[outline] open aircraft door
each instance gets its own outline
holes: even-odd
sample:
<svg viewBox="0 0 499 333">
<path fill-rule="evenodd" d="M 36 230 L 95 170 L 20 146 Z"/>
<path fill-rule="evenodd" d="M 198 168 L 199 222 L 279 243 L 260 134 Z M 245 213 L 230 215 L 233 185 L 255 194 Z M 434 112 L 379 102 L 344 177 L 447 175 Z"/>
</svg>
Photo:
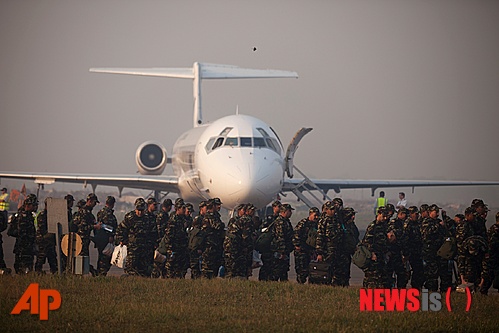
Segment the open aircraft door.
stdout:
<svg viewBox="0 0 499 333">
<path fill-rule="evenodd" d="M 293 158 L 294 160 L 294 155 L 298 147 L 298 145 L 302 138 L 311 131 L 312 131 L 312 128 L 304 128 L 304 127 L 297 131 L 295 135 L 292 139 L 287 149 L 285 162 L 286 160 L 286 168 L 285 170 L 289 178 L 293 178 L 294 174 L 293 173 L 294 165 Z"/>
</svg>

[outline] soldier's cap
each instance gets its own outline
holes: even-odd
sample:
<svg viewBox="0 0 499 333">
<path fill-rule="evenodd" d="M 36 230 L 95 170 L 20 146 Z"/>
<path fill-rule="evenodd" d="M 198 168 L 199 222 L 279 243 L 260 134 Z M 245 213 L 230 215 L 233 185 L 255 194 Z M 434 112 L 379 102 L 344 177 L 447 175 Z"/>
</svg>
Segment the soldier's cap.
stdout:
<svg viewBox="0 0 499 333">
<path fill-rule="evenodd" d="M 204 200 L 199 203 L 199 208 L 201 208 L 207 206 L 207 201 Z"/>
<path fill-rule="evenodd" d="M 98 203 L 100 203 L 100 202 L 97 197 L 95 193 L 91 193 L 87 195 L 87 200 L 94 200 Z"/>
<path fill-rule="evenodd" d="M 154 204 L 158 204 L 157 200 L 153 197 L 149 197 L 151 198 L 148 198 L 146 202 L 147 202 L 147 205 Z"/>
<path fill-rule="evenodd" d="M 487 203 L 486 205 L 482 199 L 473 199 L 471 205 L 471 207 L 477 207 L 484 206 L 484 207 L 488 206 Z"/>
<path fill-rule="evenodd" d="M 427 204 L 422 204 L 420 207 L 420 212 L 428 211 L 429 209 L 429 205 Z"/>
<path fill-rule="evenodd" d="M 246 205 L 246 210 L 248 211 L 252 210 L 256 210 L 256 208 L 253 204 L 249 203 Z"/>
<path fill-rule="evenodd" d="M 331 201 L 328 201 L 324 203 L 323 208 L 324 209 L 334 209 L 332 210 L 336 209 L 337 206 Z"/>
<path fill-rule="evenodd" d="M 497 222 L 498 220 L 499 222 L 499 212 L 497 212 L 495 217 Z"/>
<path fill-rule="evenodd" d="M 181 199 L 180 197 L 176 199 L 175 198 L 175 202 L 174 204 L 176 205 L 180 203 L 183 204 L 185 203 L 182 197 Z"/>
<path fill-rule="evenodd" d="M 387 211 L 391 211 L 394 212 L 395 210 L 395 206 L 392 204 L 388 203 L 387 205 L 386 203 L 386 209 Z"/>
<path fill-rule="evenodd" d="M 142 203 L 145 205 L 145 200 L 141 197 L 140 197 L 136 199 L 134 203 L 135 206 L 137 206 L 137 204 Z"/>
<path fill-rule="evenodd" d="M 140 201 L 135 203 L 135 209 L 138 210 L 144 210 L 146 209 L 146 205 L 144 201 Z"/>
<path fill-rule="evenodd" d="M 384 206 L 380 206 L 379 208 L 378 206 L 377 213 L 378 214 L 382 214 L 384 215 L 388 213 L 388 211 L 386 207 Z"/>
<path fill-rule="evenodd" d="M 106 204 L 114 204 L 116 201 L 115 197 L 113 196 L 107 196 L 106 200 Z"/>
<path fill-rule="evenodd" d="M 24 204 L 26 205 L 31 204 L 36 205 L 38 204 L 38 200 L 36 196 L 34 195 L 30 195 L 25 199 Z"/>
<path fill-rule="evenodd" d="M 277 200 L 272 203 L 272 207 L 276 207 L 276 206 L 280 207 L 282 205 L 280 201 L 278 200 Z"/>
<path fill-rule="evenodd" d="M 222 203 L 220 199 L 220 198 L 217 197 L 212 199 L 214 204 L 217 205 L 222 205 Z"/>
<path fill-rule="evenodd" d="M 409 214 L 418 213 L 419 213 L 418 207 L 416 206 L 411 206 L 407 209 Z"/>
<path fill-rule="evenodd" d="M 345 212 L 345 216 L 347 216 L 347 217 L 355 215 L 357 212 L 353 209 L 355 208 L 350 207 L 346 207 L 342 210 Z"/>
<path fill-rule="evenodd" d="M 164 207 L 168 207 L 169 206 L 171 207 L 173 204 L 172 200 L 168 198 L 169 199 L 165 199 L 162 203 L 163 208 Z"/>
<path fill-rule="evenodd" d="M 4 187 L 0 190 L 3 191 L 7 191 L 7 188 Z"/>
<path fill-rule="evenodd" d="M 405 207 L 400 207 L 398 211 L 396 212 L 399 213 L 403 213 L 408 214 L 409 212 L 407 208 Z"/>
<path fill-rule="evenodd" d="M 335 198 L 331 201 L 337 206 L 341 206 L 339 207 L 343 206 L 343 200 L 340 198 Z"/>
<path fill-rule="evenodd" d="M 242 203 L 240 204 L 238 204 L 235 208 L 235 210 L 236 212 L 242 209 L 245 209 L 246 208 L 246 204 Z"/>
<path fill-rule="evenodd" d="M 442 210 L 442 208 L 435 204 L 431 204 L 433 205 L 429 206 L 429 211 L 439 211 L 441 208 Z"/>
<path fill-rule="evenodd" d="M 320 212 L 318 208 L 317 207 L 313 207 L 309 209 L 309 215 L 315 213 L 320 214 Z"/>
<path fill-rule="evenodd" d="M 280 211 L 283 212 L 287 211 L 288 210 L 296 210 L 289 204 L 282 204 L 280 207 Z"/>
<path fill-rule="evenodd" d="M 70 194 L 68 194 L 63 198 L 65 199 L 69 202 L 73 202 L 75 201 L 74 197 Z"/>
<path fill-rule="evenodd" d="M 190 203 L 186 203 L 185 205 L 187 209 L 188 209 L 193 212 L 194 210 L 194 206 Z"/>
<path fill-rule="evenodd" d="M 475 212 L 474 208 L 470 207 L 467 207 L 465 210 L 465 215 L 475 214 L 473 213 Z"/>
<path fill-rule="evenodd" d="M 82 208 L 86 205 L 86 201 L 84 199 L 80 199 L 77 203 L 76 205 L 78 208 Z"/>
</svg>

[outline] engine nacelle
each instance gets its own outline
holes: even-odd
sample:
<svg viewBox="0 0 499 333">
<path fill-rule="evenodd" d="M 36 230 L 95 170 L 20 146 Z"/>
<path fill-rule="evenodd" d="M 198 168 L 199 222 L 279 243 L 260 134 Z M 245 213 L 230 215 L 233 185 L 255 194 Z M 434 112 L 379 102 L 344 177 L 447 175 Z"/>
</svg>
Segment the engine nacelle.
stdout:
<svg viewBox="0 0 499 333">
<path fill-rule="evenodd" d="M 139 173 L 143 175 L 160 175 L 164 170 L 167 164 L 167 152 L 165 148 L 159 143 L 151 141 L 148 141 L 141 144 L 138 148 L 136 152 L 136 163 L 139 169 Z"/>
</svg>

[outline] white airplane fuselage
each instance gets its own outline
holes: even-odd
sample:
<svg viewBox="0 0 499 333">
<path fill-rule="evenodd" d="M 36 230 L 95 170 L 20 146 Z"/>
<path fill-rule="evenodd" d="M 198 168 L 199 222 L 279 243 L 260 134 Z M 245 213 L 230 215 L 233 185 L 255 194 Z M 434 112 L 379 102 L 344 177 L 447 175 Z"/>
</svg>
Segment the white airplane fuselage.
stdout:
<svg viewBox="0 0 499 333">
<path fill-rule="evenodd" d="M 254 117 L 246 115 L 232 115 L 218 119 L 212 123 L 196 127 L 182 134 L 176 142 L 173 148 L 172 165 L 178 180 L 180 195 L 186 202 L 194 202 L 217 197 L 221 199 L 225 208 L 232 209 L 240 203 L 251 203 L 258 207 L 262 207 L 272 201 L 282 189 L 285 167 L 283 147 L 275 132 L 264 122 Z"/>
</svg>

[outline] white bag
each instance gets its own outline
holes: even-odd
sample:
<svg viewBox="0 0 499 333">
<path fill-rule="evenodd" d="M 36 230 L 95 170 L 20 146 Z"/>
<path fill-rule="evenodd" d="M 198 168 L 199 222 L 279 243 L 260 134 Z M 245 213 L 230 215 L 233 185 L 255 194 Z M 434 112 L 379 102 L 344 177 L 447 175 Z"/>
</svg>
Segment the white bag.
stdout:
<svg viewBox="0 0 499 333">
<path fill-rule="evenodd" d="M 157 250 L 155 250 L 154 255 L 154 262 L 161 264 L 165 263 L 167 258 L 166 256 L 162 254 Z"/>
<path fill-rule="evenodd" d="M 115 247 L 112 256 L 111 260 L 111 264 L 116 266 L 120 268 L 124 268 L 126 258 L 127 254 L 127 249 L 126 245 L 120 245 Z"/>
<path fill-rule="evenodd" d="M 255 269 L 263 266 L 263 261 L 260 259 L 260 255 L 258 251 L 254 250 L 253 249 L 252 267 L 252 269 Z"/>
<path fill-rule="evenodd" d="M 106 256 L 111 257 L 113 254 L 115 246 L 111 243 L 108 243 L 104 249 L 103 249 L 102 253 Z"/>
</svg>

